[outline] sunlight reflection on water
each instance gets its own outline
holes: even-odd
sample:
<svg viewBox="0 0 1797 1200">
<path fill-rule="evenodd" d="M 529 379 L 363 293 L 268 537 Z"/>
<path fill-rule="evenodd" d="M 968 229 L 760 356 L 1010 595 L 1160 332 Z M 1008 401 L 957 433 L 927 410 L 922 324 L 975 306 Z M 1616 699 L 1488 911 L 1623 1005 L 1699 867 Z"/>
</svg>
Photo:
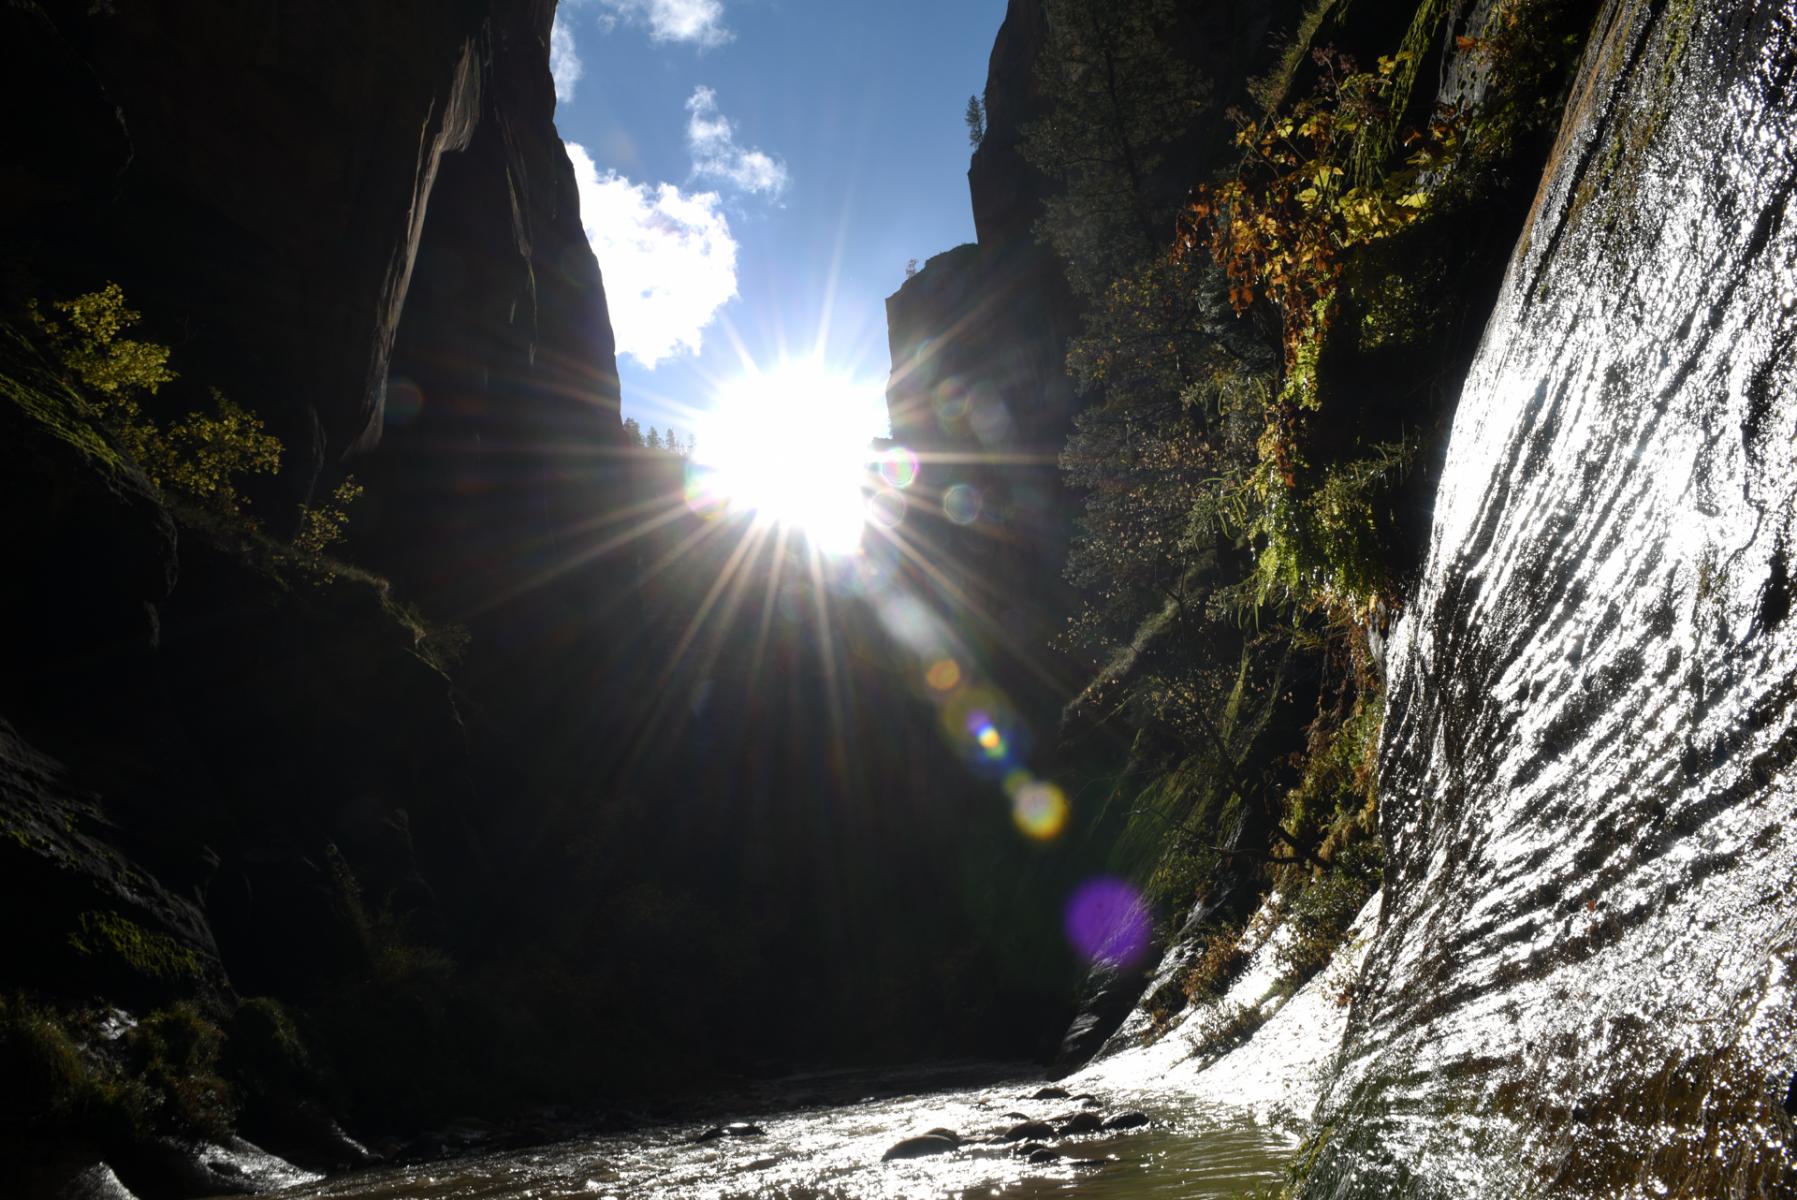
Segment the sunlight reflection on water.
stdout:
<svg viewBox="0 0 1797 1200">
<path fill-rule="evenodd" d="M 1177 1197 L 1228 1200 L 1253 1196 L 1281 1180 L 1293 1143 L 1235 1110 L 1210 1107 L 1173 1092 L 1097 1092 L 1100 1116 L 1140 1109 L 1153 1124 L 1133 1131 L 1047 1139 L 1067 1156 L 1062 1162 L 1031 1164 L 996 1138 L 1021 1118 L 1055 1120 L 1082 1111 L 1080 1099 L 1028 1100 L 1038 1084 L 1014 1079 L 991 1086 L 803 1109 L 753 1119 L 766 1136 L 693 1143 L 703 1123 L 673 1125 L 565 1142 L 560 1145 L 346 1176 L 283 1196 L 319 1200 L 558 1200 L 563 1197 L 681 1200 L 894 1200 L 930 1197 L 1000 1196 L 1015 1200 L 1072 1195 L 1097 1198 Z M 952 1128 L 970 1141 L 958 1153 L 883 1164 L 880 1157 L 894 1142 L 938 1127 Z M 1101 1166 L 1071 1166 L 1073 1159 L 1104 1159 Z"/>
</svg>

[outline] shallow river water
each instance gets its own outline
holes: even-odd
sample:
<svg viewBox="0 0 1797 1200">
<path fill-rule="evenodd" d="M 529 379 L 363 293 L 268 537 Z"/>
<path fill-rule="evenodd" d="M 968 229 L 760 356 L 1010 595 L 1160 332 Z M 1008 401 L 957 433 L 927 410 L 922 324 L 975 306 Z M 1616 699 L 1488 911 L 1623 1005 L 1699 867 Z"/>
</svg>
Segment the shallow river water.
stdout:
<svg viewBox="0 0 1797 1200">
<path fill-rule="evenodd" d="M 763 1129 L 763 1135 L 694 1141 L 708 1123 L 694 1122 L 574 1139 L 556 1145 L 359 1173 L 283 1193 L 290 1200 L 557 1200 L 564 1197 L 664 1200 L 728 1200 L 751 1197 L 790 1200 L 890 1200 L 931 1197 L 1179 1197 L 1191 1200 L 1252 1197 L 1277 1185 L 1295 1145 L 1238 1110 L 1209 1105 L 1174 1090 L 1091 1090 L 1098 1108 L 1076 1099 L 1031 1100 L 1041 1081 L 1015 1078 L 982 1086 L 868 1099 L 845 1104 L 732 1115 Z M 1106 1117 L 1134 1109 L 1148 1115 L 1151 1124 L 1135 1130 L 1042 1140 L 1066 1156 L 1057 1162 L 1032 1164 L 998 1138 L 1021 1118 L 1055 1121 L 1086 1110 Z M 928 1158 L 882 1162 L 882 1156 L 896 1141 L 940 1127 L 956 1130 L 966 1141 L 959 1151 Z"/>
</svg>

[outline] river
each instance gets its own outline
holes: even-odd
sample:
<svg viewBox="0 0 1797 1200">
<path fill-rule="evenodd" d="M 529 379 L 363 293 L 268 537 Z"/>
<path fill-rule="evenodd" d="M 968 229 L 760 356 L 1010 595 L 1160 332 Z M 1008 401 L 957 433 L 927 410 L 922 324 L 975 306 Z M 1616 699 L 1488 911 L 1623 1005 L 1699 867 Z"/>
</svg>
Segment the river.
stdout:
<svg viewBox="0 0 1797 1200">
<path fill-rule="evenodd" d="M 546 1146 L 359 1172 L 281 1193 L 290 1200 L 555 1200 L 578 1197 L 588 1200 L 761 1200 L 893 1200 L 932 1197 L 1172 1197 L 1225 1200 L 1268 1194 L 1277 1189 L 1296 1144 L 1285 1133 L 1258 1123 L 1247 1111 L 1195 1099 L 1185 1088 L 1130 1085 L 1107 1090 L 1086 1076 L 1069 1097 L 1034 1099 L 1042 1081 L 1013 1072 L 991 1075 L 983 1085 L 943 1087 L 929 1075 L 868 1079 L 869 1097 L 846 1103 L 806 1105 L 730 1115 L 763 1131 L 758 1135 L 699 1138 L 713 1123 L 694 1121 L 577 1138 Z M 1108 1118 L 1133 1110 L 1150 1121 L 1135 1129 L 1040 1139 L 1063 1158 L 1033 1163 L 1002 1135 L 1025 1118 L 1059 1123 L 1084 1111 Z M 954 1129 L 965 1141 L 959 1150 L 925 1158 L 882 1162 L 883 1154 L 898 1141 L 938 1128 Z M 889 1094 L 897 1088 L 934 1082 L 941 1089 Z M 835 1077 L 829 1090 L 838 1091 L 847 1077 Z"/>
</svg>

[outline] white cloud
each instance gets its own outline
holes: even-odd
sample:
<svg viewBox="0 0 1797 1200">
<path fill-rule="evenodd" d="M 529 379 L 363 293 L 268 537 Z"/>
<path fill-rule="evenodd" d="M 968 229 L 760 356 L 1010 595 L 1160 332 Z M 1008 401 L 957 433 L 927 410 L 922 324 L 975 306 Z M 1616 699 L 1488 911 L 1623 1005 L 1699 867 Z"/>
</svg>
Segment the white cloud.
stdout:
<svg viewBox="0 0 1797 1200">
<path fill-rule="evenodd" d="M 577 83 L 583 74 L 583 64 L 577 52 L 572 32 L 562 19 L 562 14 L 558 11 L 552 24 L 549 61 L 557 100 L 565 103 L 573 98 Z"/>
<path fill-rule="evenodd" d="M 565 144 L 577 178 L 583 227 L 602 269 L 618 350 L 649 368 L 682 351 L 699 352 L 702 333 L 726 302 L 735 296 L 737 247 L 716 192 L 684 193 L 673 184 L 636 184 L 612 171 L 601 174 L 586 149 L 572 142 Z"/>
<path fill-rule="evenodd" d="M 688 140 L 693 160 L 694 178 L 711 178 L 726 182 L 743 191 L 779 196 L 789 180 L 785 163 L 756 148 L 747 150 L 737 143 L 732 122 L 719 112 L 715 91 L 700 85 L 685 104 L 689 113 Z"/>
<path fill-rule="evenodd" d="M 723 0 L 599 0 L 602 11 L 599 20 L 608 30 L 620 21 L 647 26 L 653 39 L 657 41 L 691 42 L 705 47 L 718 46 L 733 36 L 723 23 L 724 11 Z"/>
</svg>

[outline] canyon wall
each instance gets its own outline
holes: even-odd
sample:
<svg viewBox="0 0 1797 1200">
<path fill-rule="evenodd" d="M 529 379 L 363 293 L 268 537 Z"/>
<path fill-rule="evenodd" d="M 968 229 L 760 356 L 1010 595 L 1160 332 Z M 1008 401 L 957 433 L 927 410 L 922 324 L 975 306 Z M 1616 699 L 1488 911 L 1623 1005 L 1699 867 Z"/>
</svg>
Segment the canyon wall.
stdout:
<svg viewBox="0 0 1797 1200">
<path fill-rule="evenodd" d="M 1425 577 L 1392 647 L 1393 690 L 1382 755 L 1382 825 L 1389 855 L 1382 922 L 1357 988 L 1339 1074 L 1324 1100 L 1310 1196 L 1567 1195 L 1789 1195 L 1791 1078 L 1797 1063 L 1797 1013 L 1791 1001 L 1796 642 L 1788 625 L 1797 401 L 1791 354 L 1797 253 L 1791 222 L 1797 22 L 1788 3 L 1611 2 L 1596 25 L 1550 167 L 1456 414 Z"/>
</svg>

